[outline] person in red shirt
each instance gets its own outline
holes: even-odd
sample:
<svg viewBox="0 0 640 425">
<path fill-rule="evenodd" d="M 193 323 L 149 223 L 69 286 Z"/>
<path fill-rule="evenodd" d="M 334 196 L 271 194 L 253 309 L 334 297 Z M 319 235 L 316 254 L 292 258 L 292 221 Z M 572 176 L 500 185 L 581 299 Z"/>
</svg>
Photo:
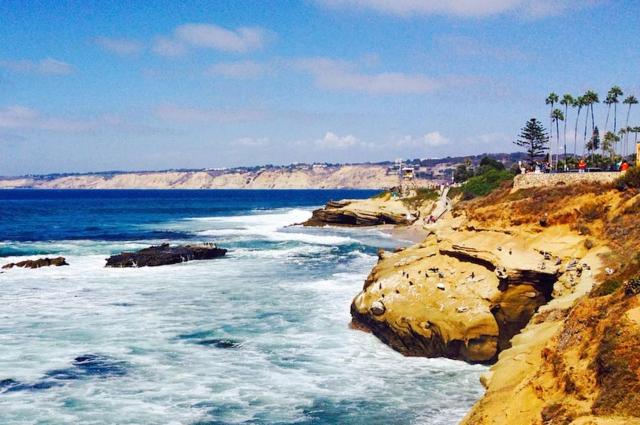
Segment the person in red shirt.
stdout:
<svg viewBox="0 0 640 425">
<path fill-rule="evenodd" d="M 627 170 L 628 170 L 629 166 L 628 162 L 625 159 L 620 166 L 620 171 L 623 172 Z"/>
<path fill-rule="evenodd" d="M 580 173 L 584 173 L 587 167 L 587 164 L 583 157 L 578 164 L 578 168 Z"/>
</svg>

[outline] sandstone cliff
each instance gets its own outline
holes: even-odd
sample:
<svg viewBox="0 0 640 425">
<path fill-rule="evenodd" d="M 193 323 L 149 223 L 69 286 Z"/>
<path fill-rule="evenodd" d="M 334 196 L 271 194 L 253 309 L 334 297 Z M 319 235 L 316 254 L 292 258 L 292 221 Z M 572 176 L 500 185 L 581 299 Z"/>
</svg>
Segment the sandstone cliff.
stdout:
<svg viewBox="0 0 640 425">
<path fill-rule="evenodd" d="M 439 193 L 434 189 L 421 188 L 410 191 L 405 197 L 394 197 L 388 191 L 368 199 L 330 201 L 325 207 L 313 211 L 312 217 L 303 224 L 309 226 L 335 225 L 340 226 L 372 226 L 388 224 L 403 225 L 419 224 L 435 210 Z"/>
<path fill-rule="evenodd" d="M 442 356 L 474 362 L 496 362 L 482 380 L 488 391 L 464 420 L 464 424 L 640 424 L 640 346 L 640 296 L 632 278 L 640 272 L 640 228 L 637 224 L 640 211 L 640 194 L 632 190 L 620 192 L 603 185 L 570 185 L 512 192 L 508 187 L 475 201 L 460 203 L 452 215 L 430 228 L 432 234 L 422 243 L 394 253 L 381 252 L 379 261 L 366 281 L 362 292 L 355 297 L 351 308 L 354 325 L 372 332 L 392 347 L 407 355 Z"/>
<path fill-rule="evenodd" d="M 324 166 L 310 166 L 302 168 L 267 168 L 255 171 L 230 170 L 226 171 L 186 171 L 140 172 L 105 174 L 90 174 L 63 176 L 50 178 L 22 177 L 18 178 L 0 178 L 0 188 L 80 189 L 309 189 L 313 188 L 322 189 L 356 188 L 367 189 L 379 189 L 396 186 L 398 182 L 397 174 L 387 174 L 387 167 L 380 165 L 358 164 L 356 165 Z M 428 181 L 418 181 L 420 185 Z"/>
</svg>

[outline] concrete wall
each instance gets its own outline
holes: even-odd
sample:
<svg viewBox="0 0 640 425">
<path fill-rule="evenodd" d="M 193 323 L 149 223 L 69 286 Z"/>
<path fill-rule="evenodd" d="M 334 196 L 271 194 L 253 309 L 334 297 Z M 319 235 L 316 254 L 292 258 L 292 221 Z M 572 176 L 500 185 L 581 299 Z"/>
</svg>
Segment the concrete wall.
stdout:
<svg viewBox="0 0 640 425">
<path fill-rule="evenodd" d="M 595 182 L 600 183 L 610 183 L 620 176 L 619 172 L 594 172 L 590 173 L 572 173 L 542 174 L 530 173 L 517 175 L 514 180 L 514 190 L 536 187 L 551 187 L 561 183 L 567 184 L 586 183 L 591 183 Z"/>
</svg>

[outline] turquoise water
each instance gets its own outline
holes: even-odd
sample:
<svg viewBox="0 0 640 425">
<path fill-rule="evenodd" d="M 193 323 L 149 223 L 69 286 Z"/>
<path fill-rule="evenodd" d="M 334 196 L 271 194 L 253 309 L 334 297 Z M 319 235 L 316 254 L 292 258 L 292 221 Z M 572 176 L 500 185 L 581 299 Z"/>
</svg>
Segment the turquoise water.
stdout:
<svg viewBox="0 0 640 425">
<path fill-rule="evenodd" d="M 308 219 L 312 208 L 330 199 L 370 196 L 371 192 L 317 191 L 72 191 L 64 192 L 0 191 L 0 264 L 41 255 L 64 255 L 71 266 L 33 270 L 11 269 L 0 275 L 0 424 L 456 424 L 483 391 L 477 379 L 484 368 L 444 359 L 404 358 L 368 334 L 349 329 L 349 305 L 375 261 L 376 247 L 392 248 L 398 243 L 374 230 L 314 229 L 287 226 Z M 165 241 L 173 243 L 213 241 L 230 250 L 226 258 L 144 269 L 104 269 L 105 258 L 112 253 Z"/>
</svg>

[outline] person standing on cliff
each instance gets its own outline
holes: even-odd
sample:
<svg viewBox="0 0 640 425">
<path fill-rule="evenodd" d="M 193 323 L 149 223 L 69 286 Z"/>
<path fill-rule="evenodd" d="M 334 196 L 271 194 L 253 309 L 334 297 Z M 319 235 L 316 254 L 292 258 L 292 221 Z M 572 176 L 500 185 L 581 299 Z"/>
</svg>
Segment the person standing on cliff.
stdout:
<svg viewBox="0 0 640 425">
<path fill-rule="evenodd" d="M 579 173 L 584 173 L 587 167 L 587 164 L 583 157 L 578 164 Z"/>
</svg>

